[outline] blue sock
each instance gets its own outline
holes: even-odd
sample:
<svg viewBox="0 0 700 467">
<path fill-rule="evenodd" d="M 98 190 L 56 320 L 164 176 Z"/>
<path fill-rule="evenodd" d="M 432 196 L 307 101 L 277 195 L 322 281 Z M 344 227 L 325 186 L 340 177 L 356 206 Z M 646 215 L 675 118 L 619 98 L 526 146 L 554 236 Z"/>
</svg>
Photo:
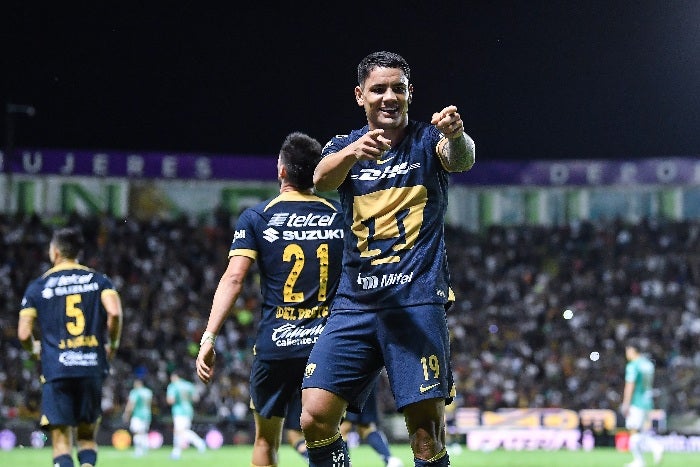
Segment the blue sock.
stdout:
<svg viewBox="0 0 700 467">
<path fill-rule="evenodd" d="M 88 464 L 94 466 L 96 465 L 97 455 L 96 450 L 92 449 L 85 449 L 77 452 L 77 457 L 80 464 Z"/>
<path fill-rule="evenodd" d="M 302 439 L 295 444 L 295 449 L 303 458 L 307 459 L 309 458 L 308 451 L 306 450 L 300 450 L 301 447 L 305 445 L 305 441 L 306 440 Z"/>
<path fill-rule="evenodd" d="M 350 467 L 350 461 L 347 446 L 338 432 L 334 436 L 328 439 L 310 443 L 307 440 L 307 450 L 309 458 L 309 467 Z"/>
<path fill-rule="evenodd" d="M 66 454 L 55 457 L 53 460 L 53 463 L 54 467 L 74 467 L 74 463 L 72 458 L 71 455 Z"/>
<path fill-rule="evenodd" d="M 443 450 L 431 459 L 429 460 L 422 460 L 414 457 L 415 467 L 450 467 L 450 461 L 449 456 L 445 448 Z"/>
<path fill-rule="evenodd" d="M 382 432 L 378 431 L 373 431 L 367 436 L 366 441 L 384 460 L 386 462 L 389 457 L 391 456 L 389 446 L 385 436 Z"/>
</svg>

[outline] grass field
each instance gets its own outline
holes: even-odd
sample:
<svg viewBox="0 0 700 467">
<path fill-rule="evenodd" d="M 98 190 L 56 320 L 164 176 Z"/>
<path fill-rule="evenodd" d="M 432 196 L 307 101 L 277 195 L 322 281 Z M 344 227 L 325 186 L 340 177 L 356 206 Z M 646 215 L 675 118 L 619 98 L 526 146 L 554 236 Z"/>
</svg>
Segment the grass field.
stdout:
<svg viewBox="0 0 700 467">
<path fill-rule="evenodd" d="M 451 460 L 451 467 L 478 467 L 482 466 L 497 467 L 621 467 L 632 459 L 630 454 L 618 452 L 611 448 L 597 448 L 590 452 L 578 451 L 509 451 L 499 450 L 491 452 L 469 451 L 465 449 L 459 455 L 453 454 Z M 180 460 L 174 461 L 169 458 L 169 447 L 156 450 L 141 458 L 134 458 L 131 451 L 120 451 L 113 448 L 101 447 L 98 457 L 98 467 L 197 467 L 201 466 L 250 467 L 251 446 L 227 447 L 217 450 L 211 450 L 201 454 L 192 448 L 186 450 Z M 11 451 L 0 451 L 0 466 L 35 467 L 46 467 L 51 465 L 51 451 L 47 448 L 39 449 L 19 448 Z M 351 450 L 351 456 L 354 467 L 383 467 L 383 463 L 374 451 L 365 445 Z M 661 465 L 665 467 L 688 467 L 700 465 L 700 453 L 667 453 Z M 280 453 L 280 467 L 305 467 L 305 463 L 291 448 L 284 446 Z M 406 445 L 393 445 L 392 449 L 394 455 L 402 459 L 406 467 L 413 467 L 411 449 Z M 652 465 L 649 458 L 648 465 Z"/>
</svg>

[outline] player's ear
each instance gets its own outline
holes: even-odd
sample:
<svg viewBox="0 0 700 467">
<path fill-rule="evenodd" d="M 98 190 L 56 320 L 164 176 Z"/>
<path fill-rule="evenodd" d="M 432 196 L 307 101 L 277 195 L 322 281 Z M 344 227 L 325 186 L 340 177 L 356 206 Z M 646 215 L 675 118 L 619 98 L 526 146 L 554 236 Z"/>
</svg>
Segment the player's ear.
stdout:
<svg viewBox="0 0 700 467">
<path fill-rule="evenodd" d="M 286 168 L 280 156 L 279 158 L 278 156 L 278 162 L 277 166 L 278 170 L 278 180 L 286 178 L 287 174 L 286 173 Z"/>
<path fill-rule="evenodd" d="M 358 106 L 363 106 L 364 104 L 364 100 L 362 92 L 362 89 L 358 86 L 356 86 L 354 91 L 355 93 L 356 103 L 357 101 Z"/>
<path fill-rule="evenodd" d="M 412 102 L 413 92 L 413 86 L 411 85 L 409 85 L 408 89 L 408 93 L 407 102 L 410 104 Z"/>
</svg>

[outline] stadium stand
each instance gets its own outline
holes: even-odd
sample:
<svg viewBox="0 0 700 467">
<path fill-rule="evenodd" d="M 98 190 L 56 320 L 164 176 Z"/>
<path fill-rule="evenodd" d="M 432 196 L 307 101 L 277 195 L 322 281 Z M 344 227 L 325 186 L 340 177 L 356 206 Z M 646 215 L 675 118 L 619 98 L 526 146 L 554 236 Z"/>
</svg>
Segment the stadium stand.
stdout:
<svg viewBox="0 0 700 467">
<path fill-rule="evenodd" d="M 657 405 L 671 414 L 689 413 L 700 407 L 700 352 L 696 344 L 700 330 L 700 255 L 700 221 L 667 222 L 646 220 L 633 224 L 614 220 L 607 222 L 577 222 L 564 226 L 493 226 L 481 232 L 469 232 L 449 226 L 447 233 L 450 267 L 457 300 L 448 315 L 451 332 L 457 391 L 464 406 L 493 410 L 501 408 L 561 407 L 571 409 L 609 408 L 617 411 L 622 391 L 623 343 L 629 334 L 646 335 L 657 366 Z M 81 262 L 109 274 L 121 292 L 126 316 L 122 344 L 105 387 L 103 406 L 107 420 L 121 415 L 134 376 L 140 376 L 154 391 L 154 427 L 169 413 L 165 399 L 169 368 L 191 371 L 217 281 L 225 266 L 236 216 L 219 215 L 202 225 L 187 218 L 140 221 L 106 216 L 41 219 L 37 216 L 0 215 L 0 330 L 0 421 L 36 417 L 41 388 L 31 362 L 23 360 L 16 333 L 19 304 L 28 281 L 49 268 L 45 247 L 53 226 L 67 222 L 83 225 L 87 239 L 92 239 Z M 199 387 L 203 397 L 197 409 L 200 416 L 246 430 L 251 429 L 247 387 L 255 325 L 258 318 L 259 294 L 256 274 L 249 274 L 248 283 L 236 306 L 241 312 L 236 320 L 229 320 L 217 343 L 218 371 L 215 384 Z M 379 394 L 383 410 L 392 412 L 390 394 Z M 599 352 L 599 359 L 590 359 L 591 352 Z M 566 309 L 571 310 L 570 320 L 563 317 Z"/>
</svg>

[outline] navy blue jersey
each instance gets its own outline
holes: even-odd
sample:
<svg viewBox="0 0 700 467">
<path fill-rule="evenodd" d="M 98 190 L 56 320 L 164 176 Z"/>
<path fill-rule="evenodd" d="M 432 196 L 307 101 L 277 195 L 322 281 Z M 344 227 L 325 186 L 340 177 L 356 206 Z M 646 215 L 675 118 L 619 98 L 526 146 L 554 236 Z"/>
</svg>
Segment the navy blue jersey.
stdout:
<svg viewBox="0 0 700 467">
<path fill-rule="evenodd" d="M 72 262 L 61 264 L 49 270 L 40 277 L 29 284 L 22 300 L 20 315 L 31 316 L 37 319 L 41 335 L 41 356 L 42 374 L 47 381 L 65 378 L 96 377 L 106 377 L 109 368 L 104 347 L 107 341 L 106 328 L 107 314 L 102 304 L 101 298 L 103 294 L 117 293 L 110 279 L 104 275 L 77 263 Z"/>
<path fill-rule="evenodd" d="M 331 300 L 337 289 L 342 259 L 343 237 L 342 220 L 339 203 L 315 195 L 287 192 L 245 210 L 238 220 L 229 256 L 246 256 L 258 261 L 261 276 L 262 314 L 256 339 L 255 352 L 262 359 L 282 359 L 307 357 L 325 323 Z"/>
<path fill-rule="evenodd" d="M 391 149 L 378 161 L 357 161 L 338 190 L 344 215 L 346 231 L 342 277 L 332 309 L 363 309 L 370 310 L 430 303 L 447 303 L 449 296 L 449 277 L 444 238 L 443 220 L 446 212 L 449 173 L 445 170 L 437 153 L 437 144 L 444 137 L 433 125 L 409 120 L 406 136 L 398 146 Z M 334 137 L 323 149 L 323 156 L 339 151 L 368 132 L 368 125 L 347 135 Z"/>
</svg>

